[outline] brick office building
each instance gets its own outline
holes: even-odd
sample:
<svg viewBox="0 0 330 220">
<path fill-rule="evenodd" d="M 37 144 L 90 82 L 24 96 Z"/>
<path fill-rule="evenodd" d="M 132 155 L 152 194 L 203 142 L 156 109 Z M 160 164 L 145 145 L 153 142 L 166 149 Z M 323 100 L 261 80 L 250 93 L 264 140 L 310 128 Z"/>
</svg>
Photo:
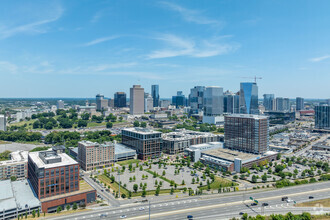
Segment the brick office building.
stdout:
<svg viewBox="0 0 330 220">
<path fill-rule="evenodd" d="M 140 159 L 144 160 L 148 159 L 148 157 L 152 158 L 156 158 L 160 156 L 161 154 L 162 141 L 161 136 L 162 133 L 160 132 L 145 128 L 127 128 L 122 130 L 122 143 L 125 145 L 129 146 L 137 151 L 138 157 Z"/>
<path fill-rule="evenodd" d="M 66 204 L 72 205 L 73 203 L 86 204 L 96 200 L 96 191 L 90 187 L 84 187 L 84 189 L 80 190 L 79 177 L 79 164 L 65 153 L 60 153 L 50 150 L 51 151 L 33 152 L 29 153 L 28 160 L 28 179 L 34 191 L 42 204 L 42 211 L 47 212 L 55 211 L 58 206 L 62 206 L 63 210 Z"/>
</svg>

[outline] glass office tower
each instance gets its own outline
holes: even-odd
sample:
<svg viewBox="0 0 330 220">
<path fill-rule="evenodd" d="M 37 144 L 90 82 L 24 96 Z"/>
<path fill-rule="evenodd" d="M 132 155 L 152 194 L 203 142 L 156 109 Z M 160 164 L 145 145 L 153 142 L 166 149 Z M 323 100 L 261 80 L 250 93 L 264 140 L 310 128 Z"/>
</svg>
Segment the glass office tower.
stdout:
<svg viewBox="0 0 330 220">
<path fill-rule="evenodd" d="M 330 130 L 330 106 L 328 105 L 322 105 L 320 106 L 315 106 L 315 128 L 320 129 Z"/>
<path fill-rule="evenodd" d="M 160 100 L 159 91 L 159 85 L 152 85 L 151 90 L 151 95 L 153 99 L 153 107 L 159 107 Z"/>
<path fill-rule="evenodd" d="M 269 111 L 274 110 L 274 96 L 275 98 L 274 94 L 266 94 L 262 95 L 264 96 L 263 104 L 265 108 L 265 110 Z"/>
<path fill-rule="evenodd" d="M 240 84 L 240 113 L 247 114 L 259 114 L 258 105 L 258 87 L 256 83 L 250 82 L 245 82 Z"/>
</svg>

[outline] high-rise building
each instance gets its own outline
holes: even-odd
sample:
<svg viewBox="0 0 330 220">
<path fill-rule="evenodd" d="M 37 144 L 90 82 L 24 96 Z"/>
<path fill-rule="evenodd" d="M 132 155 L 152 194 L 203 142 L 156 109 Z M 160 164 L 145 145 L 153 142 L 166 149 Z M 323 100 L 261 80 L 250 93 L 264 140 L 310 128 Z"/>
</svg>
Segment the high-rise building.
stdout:
<svg viewBox="0 0 330 220">
<path fill-rule="evenodd" d="M 330 105 L 323 105 L 319 106 L 315 106 L 315 128 L 320 129 L 330 130 Z"/>
<path fill-rule="evenodd" d="M 161 135 L 162 133 L 160 132 L 145 128 L 124 128 L 126 129 L 122 129 L 122 144 L 126 145 L 136 150 L 138 155 L 139 160 L 140 159 L 145 160 L 149 158 L 156 158 L 160 156 L 161 154 L 161 150 L 162 142 Z"/>
<path fill-rule="evenodd" d="M 113 143 L 109 142 L 102 144 L 97 143 L 95 142 L 85 141 L 81 141 L 79 142 L 78 143 L 78 161 L 82 169 L 86 171 L 91 171 L 95 169 L 101 169 L 105 167 L 109 167 L 113 165 L 115 158 L 115 146 Z"/>
<path fill-rule="evenodd" d="M 276 111 L 290 111 L 290 103 L 289 98 L 287 98 L 277 97 L 276 100 Z"/>
<path fill-rule="evenodd" d="M 231 149 L 257 154 L 262 154 L 268 151 L 269 147 L 269 124 L 268 117 L 264 116 L 257 115 L 237 114 L 232 115 L 225 115 L 225 124 L 224 128 L 225 132 L 225 147 Z"/>
<path fill-rule="evenodd" d="M 127 106 L 126 101 L 127 103 L 126 97 L 126 93 L 124 92 L 116 92 L 114 95 L 114 107 L 119 108 L 125 107 Z"/>
<path fill-rule="evenodd" d="M 263 104 L 265 108 L 266 111 L 270 111 L 274 110 L 274 105 L 273 107 L 274 101 L 274 96 L 275 98 L 274 94 L 264 94 L 263 97 L 264 97 Z"/>
<path fill-rule="evenodd" d="M 190 112 L 192 114 L 197 114 L 203 111 L 203 99 L 205 88 L 204 86 L 195 86 L 195 87 L 191 89 L 189 96 L 189 100 Z"/>
<path fill-rule="evenodd" d="M 6 116 L 4 115 L 0 115 L 0 131 L 7 131 L 6 124 Z"/>
<path fill-rule="evenodd" d="M 236 94 L 229 91 L 226 91 L 224 94 L 224 113 L 239 113 L 239 95 Z"/>
<path fill-rule="evenodd" d="M 330 106 L 330 99 L 327 99 L 326 102 L 326 104 Z"/>
<path fill-rule="evenodd" d="M 133 115 L 142 115 L 144 112 L 144 88 L 141 87 L 141 85 L 133 85 L 133 88 L 130 88 L 130 114 Z"/>
<path fill-rule="evenodd" d="M 204 94 L 204 104 L 203 119 L 203 123 L 216 124 L 220 121 L 220 117 L 223 113 L 223 89 L 222 87 L 214 86 L 208 86 L 210 87 L 206 87 Z"/>
<path fill-rule="evenodd" d="M 304 98 L 298 97 L 296 99 L 296 109 L 297 111 L 302 110 L 304 110 Z"/>
<path fill-rule="evenodd" d="M 258 103 L 258 87 L 256 83 L 250 82 L 242 82 L 244 83 L 240 83 L 240 102 L 239 100 L 240 106 L 240 113 L 245 114 L 259 114 Z"/>
<path fill-rule="evenodd" d="M 159 85 L 152 85 L 151 90 L 151 95 L 153 99 L 153 107 L 159 107 L 160 103 L 159 87 Z"/>
<path fill-rule="evenodd" d="M 57 109 L 64 109 L 64 101 L 60 100 L 58 100 L 57 103 Z"/>
<path fill-rule="evenodd" d="M 176 96 L 172 96 L 172 104 L 176 106 L 177 107 L 181 106 L 185 106 L 187 105 L 187 101 L 185 95 L 184 96 L 182 91 L 177 91 L 177 95 Z"/>
<path fill-rule="evenodd" d="M 285 111 L 291 111 L 291 108 L 289 98 L 284 98 L 283 103 L 284 112 Z"/>
<path fill-rule="evenodd" d="M 151 95 L 152 94 L 146 93 L 145 92 L 144 106 L 145 104 L 144 108 L 144 112 L 151 112 L 149 111 L 153 110 L 153 106 L 154 104 L 153 99 Z"/>
<path fill-rule="evenodd" d="M 100 94 L 97 94 L 96 97 L 96 109 L 97 111 L 101 111 L 105 109 L 109 106 L 109 101 L 106 99 L 104 99 L 104 95 Z"/>
</svg>

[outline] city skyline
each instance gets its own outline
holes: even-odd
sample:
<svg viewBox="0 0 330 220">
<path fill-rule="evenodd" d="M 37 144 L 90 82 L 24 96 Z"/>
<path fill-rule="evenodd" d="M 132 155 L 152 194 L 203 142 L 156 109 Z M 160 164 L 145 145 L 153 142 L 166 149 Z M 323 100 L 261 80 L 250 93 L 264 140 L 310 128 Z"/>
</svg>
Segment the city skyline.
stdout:
<svg viewBox="0 0 330 220">
<path fill-rule="evenodd" d="M 52 97 L 75 98 L 92 97 L 99 92 L 112 99 L 115 92 L 122 91 L 129 95 L 129 88 L 138 83 L 150 93 L 151 85 L 158 84 L 160 98 L 169 98 L 181 90 L 186 97 L 194 86 L 219 86 L 233 92 L 239 91 L 241 82 L 253 82 L 255 75 L 263 78 L 257 81 L 259 92 L 259 99 L 265 94 L 273 94 L 277 97 L 288 97 L 292 99 L 296 97 L 326 99 L 330 93 L 328 85 L 330 74 L 326 71 L 330 66 L 330 47 L 327 43 L 330 36 L 330 32 L 326 29 L 330 21 L 328 10 L 330 3 L 326 1 L 318 1 L 316 5 L 306 1 L 296 1 L 286 2 L 286 7 L 282 8 L 284 1 L 277 2 L 273 1 L 240 2 L 214 1 L 203 2 L 197 1 L 133 1 L 110 2 L 106 1 L 87 1 L 83 3 L 79 1 L 21 2 L 4 1 L 0 10 L 0 44 L 2 48 L 0 55 L 0 73 L 1 81 L 5 82 L 0 88 L 0 98 L 23 98 Z"/>
</svg>

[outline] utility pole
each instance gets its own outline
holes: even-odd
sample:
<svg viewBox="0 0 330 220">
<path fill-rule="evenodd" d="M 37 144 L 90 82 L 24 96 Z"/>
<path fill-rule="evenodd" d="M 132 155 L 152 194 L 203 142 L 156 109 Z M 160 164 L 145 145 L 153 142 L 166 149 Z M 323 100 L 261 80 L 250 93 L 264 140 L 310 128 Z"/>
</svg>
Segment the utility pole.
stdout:
<svg viewBox="0 0 330 220">
<path fill-rule="evenodd" d="M 118 196 L 120 199 L 120 169 L 118 172 L 119 183 L 118 181 L 119 188 L 118 192 Z"/>
<path fill-rule="evenodd" d="M 149 220 L 150 220 L 150 199 L 149 201 Z"/>
</svg>

